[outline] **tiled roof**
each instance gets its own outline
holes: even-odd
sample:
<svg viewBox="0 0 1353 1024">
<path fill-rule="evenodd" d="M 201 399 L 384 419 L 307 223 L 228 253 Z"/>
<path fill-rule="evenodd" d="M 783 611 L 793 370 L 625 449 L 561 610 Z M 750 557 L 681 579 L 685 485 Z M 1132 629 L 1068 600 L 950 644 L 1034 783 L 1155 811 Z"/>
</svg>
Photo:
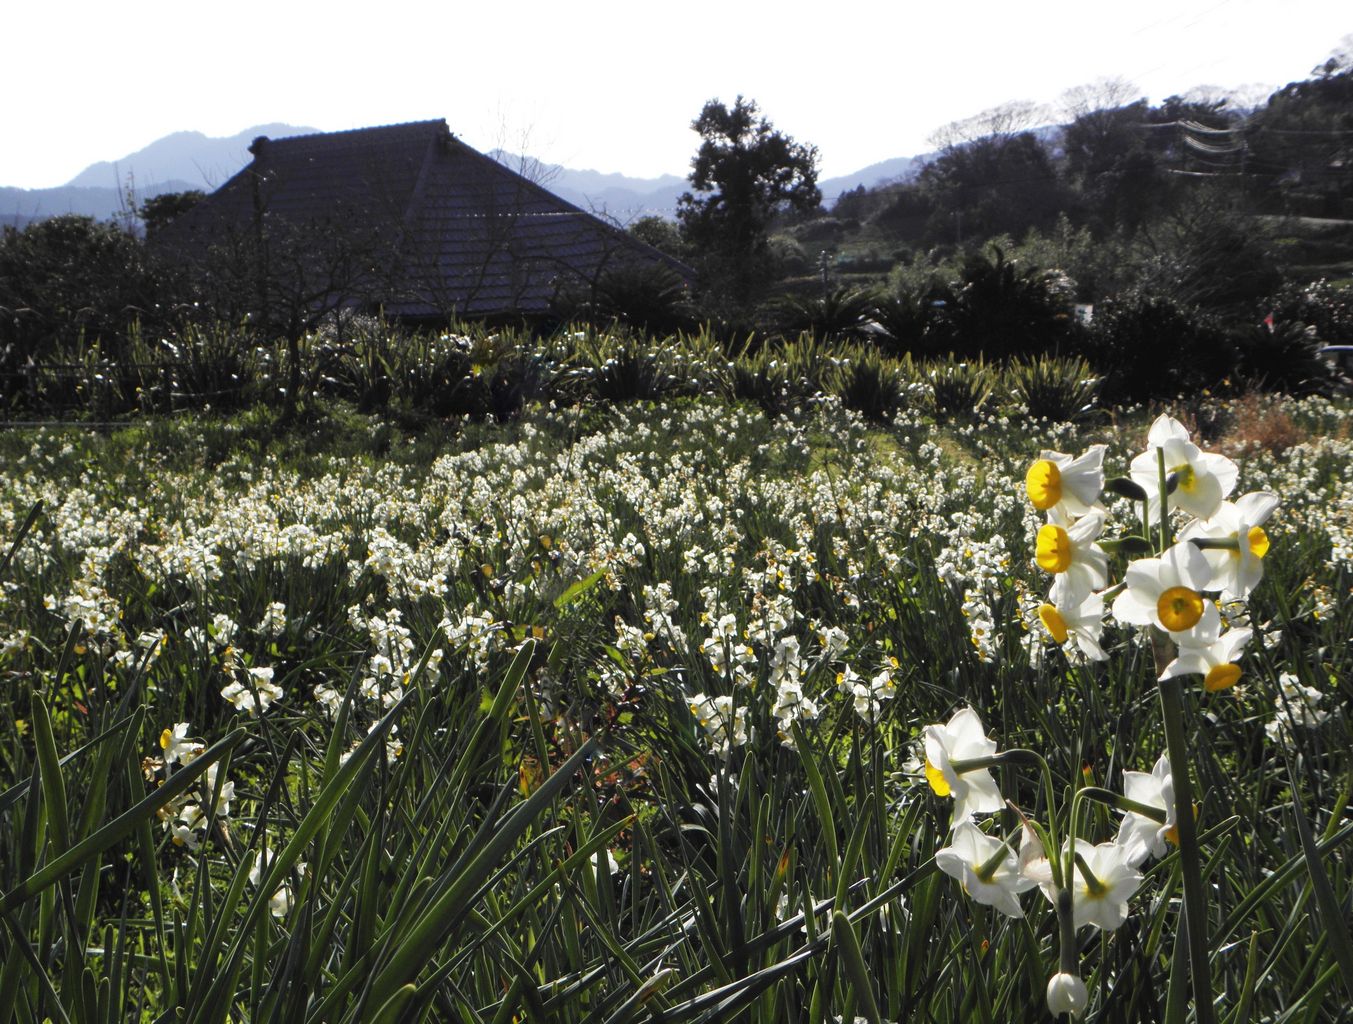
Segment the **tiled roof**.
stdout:
<svg viewBox="0 0 1353 1024">
<path fill-rule="evenodd" d="M 377 297 L 388 313 L 417 316 L 545 312 L 558 289 L 569 281 L 592 281 L 605 267 L 638 261 L 664 264 L 689 281 L 689 269 L 453 138 L 443 119 L 274 140 L 255 139 L 251 164 L 166 230 L 176 244 L 216 236 L 228 226 L 242 231 L 255 222 L 256 210 L 293 225 L 341 227 L 356 236 L 385 239 L 388 262 L 398 265 L 398 283 Z"/>
</svg>

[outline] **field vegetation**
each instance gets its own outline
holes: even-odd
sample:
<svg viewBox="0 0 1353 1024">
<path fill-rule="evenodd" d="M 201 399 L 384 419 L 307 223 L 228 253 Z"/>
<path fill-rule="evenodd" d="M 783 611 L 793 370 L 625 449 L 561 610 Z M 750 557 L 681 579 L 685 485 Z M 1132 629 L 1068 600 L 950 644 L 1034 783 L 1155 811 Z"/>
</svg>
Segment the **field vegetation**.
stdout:
<svg viewBox="0 0 1353 1024">
<path fill-rule="evenodd" d="M 706 359 L 590 336 L 599 357 L 523 400 L 505 417 L 401 412 L 404 379 L 377 413 L 317 387 L 300 419 L 278 430 L 276 407 L 152 413 L 99 433 L 51 427 L 6 431 L 0 495 L 0 800 L 1 1020 L 622 1021 L 1039 1020 L 1055 1005 L 1097 1020 L 1339 1021 L 1348 993 L 1353 505 L 1348 404 L 1317 397 L 1199 398 L 1172 408 L 1201 446 L 1235 461 L 1240 493 L 1273 492 L 1262 583 L 1222 609 L 1231 630 L 1250 629 L 1238 684 L 1210 692 L 1199 675 L 1178 677 L 1197 839 L 1142 860 L 1121 920 L 1059 928 L 1057 907 L 1037 891 L 994 903 L 949 876 L 957 848 L 1017 836 L 1023 818 L 1081 840 L 1096 872 L 1124 817 L 1107 799 L 1156 766 L 1167 744 L 1149 630 L 1110 619 L 1093 660 L 1073 629 L 1060 644 L 1047 626 L 1048 574 L 1033 557 L 1044 519 L 1024 478 L 1040 452 L 1102 451 L 1112 477 L 1145 449 L 1152 416 L 1140 408 L 1052 419 L 1029 412 L 1036 381 L 956 362 L 914 369 L 867 419 L 851 396 L 859 365 L 818 347 Z M 1001 751 L 1037 751 L 1046 774 L 1021 755 L 989 766 L 1002 800 L 970 817 L 925 766 L 957 712 L 974 717 Z M 1190 983 L 1183 906 L 1200 898 L 1206 985 Z M 1140 533 L 1133 500 L 1106 496 L 1106 534 Z M 1115 581 L 1136 549 L 1124 545 L 1106 563 Z M 668 386 L 707 374 L 719 387 Z"/>
</svg>

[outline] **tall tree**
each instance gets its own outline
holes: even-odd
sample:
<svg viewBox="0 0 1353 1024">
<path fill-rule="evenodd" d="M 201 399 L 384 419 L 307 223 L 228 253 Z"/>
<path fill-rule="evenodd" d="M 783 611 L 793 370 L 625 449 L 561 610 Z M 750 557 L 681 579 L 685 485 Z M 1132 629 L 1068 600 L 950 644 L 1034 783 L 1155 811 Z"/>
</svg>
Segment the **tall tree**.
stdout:
<svg viewBox="0 0 1353 1024">
<path fill-rule="evenodd" d="M 1162 188 L 1155 155 L 1150 148 L 1149 131 L 1145 127 L 1149 111 L 1146 100 L 1137 96 L 1135 86 L 1121 78 L 1105 78 L 1066 90 L 1062 96 L 1061 109 L 1068 121 L 1061 137 L 1067 181 L 1079 198 L 1084 215 L 1099 235 L 1118 227 L 1136 229 L 1150 212 L 1152 201 Z"/>
<path fill-rule="evenodd" d="M 709 100 L 691 126 L 702 138 L 689 178 L 692 190 L 680 197 L 677 214 L 684 238 L 699 255 L 698 260 L 708 293 L 719 304 L 727 304 L 733 311 L 744 312 L 768 284 L 772 263 L 768 240 L 768 226 L 777 214 L 787 210 L 806 212 L 818 207 L 822 197 L 817 185 L 817 147 L 796 142 L 761 116 L 755 102 L 739 96 L 731 109 L 719 100 Z"/>
<path fill-rule="evenodd" d="M 997 133 L 947 147 L 921 171 L 919 182 L 929 200 L 931 212 L 926 235 L 935 242 L 967 243 L 1000 234 L 1021 235 L 1031 228 L 1048 229 L 1066 205 L 1066 199 L 1049 151 L 1032 131 Z"/>
</svg>

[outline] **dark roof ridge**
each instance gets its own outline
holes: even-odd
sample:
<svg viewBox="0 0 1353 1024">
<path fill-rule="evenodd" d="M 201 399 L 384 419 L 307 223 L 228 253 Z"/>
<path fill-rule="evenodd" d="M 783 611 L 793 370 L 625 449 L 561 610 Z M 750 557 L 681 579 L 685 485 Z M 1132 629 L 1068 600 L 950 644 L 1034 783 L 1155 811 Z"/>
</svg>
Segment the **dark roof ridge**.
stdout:
<svg viewBox="0 0 1353 1024">
<path fill-rule="evenodd" d="M 404 122 L 387 125 L 366 127 L 330 132 L 316 132 L 273 139 L 265 135 L 256 137 L 249 147 L 249 152 L 256 155 L 265 143 L 268 148 L 281 146 L 286 147 L 319 143 L 351 141 L 359 137 L 377 134 L 398 133 L 403 135 L 436 134 L 450 137 L 451 133 L 445 118 Z"/>
</svg>

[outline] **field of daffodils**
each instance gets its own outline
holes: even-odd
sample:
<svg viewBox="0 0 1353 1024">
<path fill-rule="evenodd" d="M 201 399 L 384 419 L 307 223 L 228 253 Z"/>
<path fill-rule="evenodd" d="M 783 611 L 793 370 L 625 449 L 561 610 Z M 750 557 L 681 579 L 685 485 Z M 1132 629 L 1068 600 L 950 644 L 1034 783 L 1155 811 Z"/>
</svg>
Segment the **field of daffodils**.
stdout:
<svg viewBox="0 0 1353 1024">
<path fill-rule="evenodd" d="M 105 433 L 10 429 L 0 441 L 0 1021 L 830 1022 L 835 1021 L 1341 1021 L 1353 999 L 1353 407 L 1314 398 L 1127 411 L 1076 425 L 1032 421 L 1017 409 L 946 423 L 904 412 L 881 426 L 825 398 L 775 416 L 715 399 L 533 410 L 505 426 L 468 422 L 415 438 L 374 419 L 350 417 L 342 443 L 258 441 L 239 420 L 184 416 Z"/>
</svg>

